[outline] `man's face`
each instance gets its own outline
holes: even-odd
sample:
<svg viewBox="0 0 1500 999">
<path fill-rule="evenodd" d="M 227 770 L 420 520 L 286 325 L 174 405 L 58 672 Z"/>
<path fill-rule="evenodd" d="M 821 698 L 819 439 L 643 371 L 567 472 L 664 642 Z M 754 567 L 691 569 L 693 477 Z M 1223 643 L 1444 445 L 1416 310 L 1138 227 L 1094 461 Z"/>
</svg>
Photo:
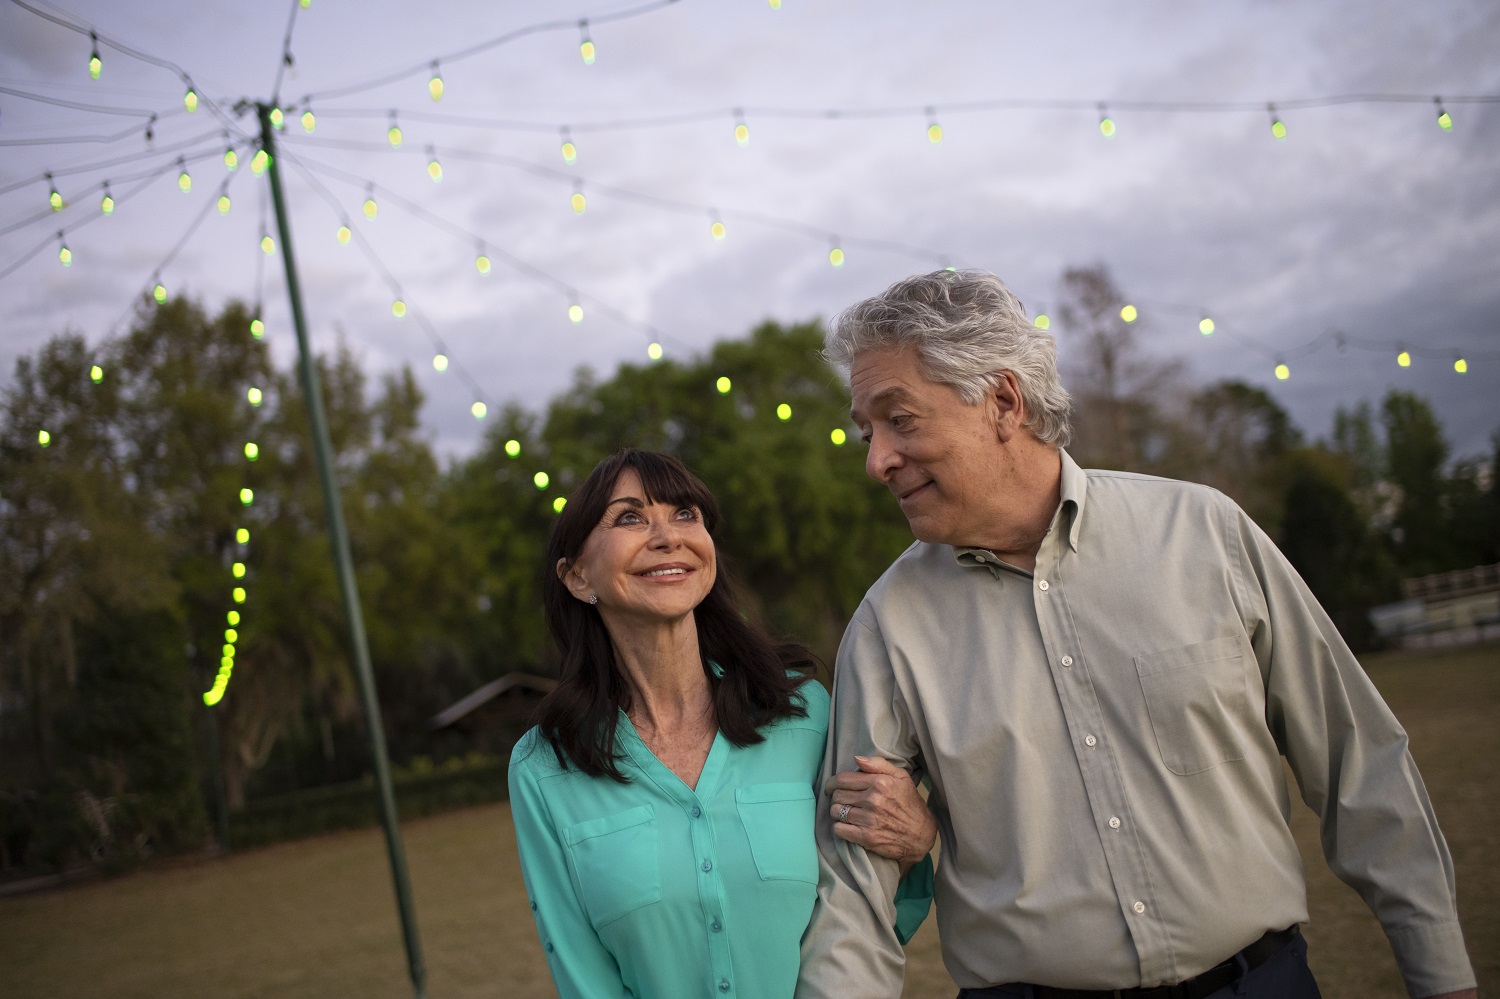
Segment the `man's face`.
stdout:
<svg viewBox="0 0 1500 999">
<path fill-rule="evenodd" d="M 852 417 L 868 447 L 866 473 L 892 490 L 916 538 L 928 543 L 973 544 L 986 535 L 987 512 L 994 508 L 995 469 L 1000 450 L 996 427 L 997 409 L 990 399 L 968 406 L 953 387 L 931 381 L 920 371 L 915 350 L 883 349 L 858 353 L 851 364 Z"/>
</svg>

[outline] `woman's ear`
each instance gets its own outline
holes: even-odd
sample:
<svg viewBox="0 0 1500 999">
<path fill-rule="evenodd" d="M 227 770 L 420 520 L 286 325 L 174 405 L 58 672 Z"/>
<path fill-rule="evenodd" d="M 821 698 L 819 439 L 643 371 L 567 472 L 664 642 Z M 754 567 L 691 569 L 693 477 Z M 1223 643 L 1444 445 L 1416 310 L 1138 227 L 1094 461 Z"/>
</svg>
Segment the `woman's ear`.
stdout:
<svg viewBox="0 0 1500 999">
<path fill-rule="evenodd" d="M 555 571 L 558 577 L 573 596 L 580 601 L 588 602 L 589 588 L 587 583 L 580 574 L 576 564 L 570 564 L 566 558 L 560 558 L 555 565 Z"/>
</svg>

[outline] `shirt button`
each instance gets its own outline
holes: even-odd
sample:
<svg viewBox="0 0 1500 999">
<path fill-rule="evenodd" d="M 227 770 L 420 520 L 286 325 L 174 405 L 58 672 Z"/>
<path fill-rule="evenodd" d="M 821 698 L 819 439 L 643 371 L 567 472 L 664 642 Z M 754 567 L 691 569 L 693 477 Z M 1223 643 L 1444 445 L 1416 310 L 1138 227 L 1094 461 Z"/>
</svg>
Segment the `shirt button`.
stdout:
<svg viewBox="0 0 1500 999">
<path fill-rule="evenodd" d="M 711 931 L 716 933 L 722 931 L 722 926 L 719 920 L 715 919 L 710 925 Z"/>
<path fill-rule="evenodd" d="M 1061 664 L 1065 667 L 1072 667 L 1074 660 L 1070 655 L 1064 655 L 1061 659 Z"/>
<path fill-rule="evenodd" d="M 1107 824 L 1112 829 L 1118 829 L 1121 824 L 1121 820 L 1116 816 L 1111 816 L 1108 820 Z"/>
<path fill-rule="evenodd" d="M 731 988 L 730 982 L 726 979 L 721 978 L 718 984 L 718 990 L 722 993 L 728 993 Z"/>
<path fill-rule="evenodd" d="M 694 805 L 691 810 L 691 814 L 693 818 L 699 818 L 701 815 L 701 809 L 698 805 Z"/>
<path fill-rule="evenodd" d="M 1046 592 L 1049 588 L 1049 582 L 1043 578 L 1038 584 L 1039 589 Z"/>
<path fill-rule="evenodd" d="M 1144 903 L 1140 901 L 1135 901 L 1132 906 L 1132 911 L 1137 914 L 1144 914 L 1146 907 Z"/>
<path fill-rule="evenodd" d="M 711 871 L 713 867 L 712 861 L 707 859 L 702 862 L 701 868 L 703 872 L 707 872 Z"/>
<path fill-rule="evenodd" d="M 1084 741 L 1085 745 L 1091 748 L 1095 746 L 1097 742 L 1096 737 L 1091 734 L 1085 736 Z"/>
</svg>

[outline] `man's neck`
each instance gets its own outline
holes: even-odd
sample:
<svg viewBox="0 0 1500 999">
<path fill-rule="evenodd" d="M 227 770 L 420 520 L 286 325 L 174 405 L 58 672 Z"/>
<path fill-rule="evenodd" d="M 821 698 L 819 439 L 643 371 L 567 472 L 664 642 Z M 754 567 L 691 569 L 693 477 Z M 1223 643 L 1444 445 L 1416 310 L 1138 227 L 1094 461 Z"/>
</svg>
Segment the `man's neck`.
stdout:
<svg viewBox="0 0 1500 999">
<path fill-rule="evenodd" d="M 1061 497 L 1061 451 L 1028 437 L 1024 442 L 1017 440 L 1015 450 L 1006 455 L 1009 460 L 1000 467 L 995 492 L 997 508 L 983 543 L 972 546 L 985 548 L 1006 563 L 1028 572 L 1034 571 L 1037 555 L 1057 512 Z"/>
</svg>

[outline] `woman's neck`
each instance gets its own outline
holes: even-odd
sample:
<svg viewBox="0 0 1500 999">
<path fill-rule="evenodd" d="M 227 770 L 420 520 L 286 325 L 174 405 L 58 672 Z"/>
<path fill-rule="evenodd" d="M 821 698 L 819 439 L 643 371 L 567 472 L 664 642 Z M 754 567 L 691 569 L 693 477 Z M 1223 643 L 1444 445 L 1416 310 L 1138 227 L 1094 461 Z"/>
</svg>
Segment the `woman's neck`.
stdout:
<svg viewBox="0 0 1500 999">
<path fill-rule="evenodd" d="M 664 735 L 684 730 L 700 730 L 706 721 L 712 721 L 712 696 L 700 656 L 695 618 L 690 614 L 676 622 L 652 622 L 648 625 L 632 627 L 622 622 L 610 622 L 611 637 L 617 664 L 625 679 L 629 700 L 627 713 L 637 728 Z"/>
</svg>

